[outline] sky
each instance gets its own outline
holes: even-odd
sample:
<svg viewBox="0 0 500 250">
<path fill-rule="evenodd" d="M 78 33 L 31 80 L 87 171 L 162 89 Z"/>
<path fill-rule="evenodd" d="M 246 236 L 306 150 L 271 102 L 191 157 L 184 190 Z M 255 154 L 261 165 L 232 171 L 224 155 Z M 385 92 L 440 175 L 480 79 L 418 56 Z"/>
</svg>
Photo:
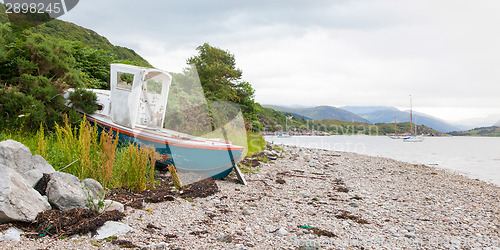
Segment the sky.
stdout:
<svg viewBox="0 0 500 250">
<path fill-rule="evenodd" d="M 262 104 L 314 106 L 320 105 L 343 106 L 393 106 L 404 110 L 409 109 L 409 95 L 413 96 L 413 109 L 449 121 L 454 121 L 500 114 L 500 14 L 500 0 L 406 0 L 320 0 L 304 1 L 294 0 L 280 1 L 258 0 L 250 1 L 228 0 L 204 1 L 200 0 L 174 1 L 86 0 L 79 2 L 76 7 L 60 18 L 93 30 L 109 39 L 113 44 L 132 48 L 156 67 L 171 72 L 178 72 L 186 66 L 186 59 L 197 54 L 196 47 L 206 42 L 234 54 L 237 66 L 243 71 L 243 80 L 250 82 L 256 91 L 255 100 Z"/>
</svg>

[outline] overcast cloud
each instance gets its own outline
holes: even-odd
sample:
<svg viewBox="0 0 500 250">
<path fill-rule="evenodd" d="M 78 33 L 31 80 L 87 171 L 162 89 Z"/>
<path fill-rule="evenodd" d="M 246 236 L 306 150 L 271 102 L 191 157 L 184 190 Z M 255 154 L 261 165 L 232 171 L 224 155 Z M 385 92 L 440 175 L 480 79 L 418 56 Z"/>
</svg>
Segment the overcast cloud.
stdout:
<svg viewBox="0 0 500 250">
<path fill-rule="evenodd" d="M 393 0 L 311 1 L 233 1 L 175 1 L 85 0 L 61 18 L 89 28 L 110 39 L 111 43 L 132 48 L 156 67 L 169 71 L 180 71 L 185 65 L 186 59 L 196 54 L 196 47 L 206 42 L 235 54 L 237 65 L 244 71 L 244 80 L 249 81 L 256 90 L 256 101 L 266 104 L 293 105 L 384 105 L 408 109 L 408 94 L 413 96 L 415 110 L 449 120 L 454 120 L 500 114 L 500 28 L 500 1 L 492 0 L 467 1 L 461 0 L 423 0 L 401 1 Z"/>
</svg>

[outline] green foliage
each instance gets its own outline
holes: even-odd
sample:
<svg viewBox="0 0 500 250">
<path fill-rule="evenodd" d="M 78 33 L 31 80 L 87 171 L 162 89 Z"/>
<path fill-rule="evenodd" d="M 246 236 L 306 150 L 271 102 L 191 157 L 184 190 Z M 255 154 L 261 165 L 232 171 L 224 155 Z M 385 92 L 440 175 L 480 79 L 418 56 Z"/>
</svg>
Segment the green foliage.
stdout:
<svg viewBox="0 0 500 250">
<path fill-rule="evenodd" d="M 32 29 L 32 32 L 42 34 L 58 39 L 62 39 L 74 42 L 79 42 L 92 49 L 105 51 L 114 55 L 115 60 L 129 61 L 135 65 L 147 67 L 151 67 L 151 65 L 134 51 L 130 49 L 112 44 L 104 37 L 91 30 L 83 28 L 72 23 L 66 22 L 55 19 L 42 25 L 37 26 Z"/>
<path fill-rule="evenodd" d="M 0 141 L 11 139 L 21 142 L 29 148 L 33 153 L 42 155 L 56 170 L 73 174 L 81 179 L 92 178 L 100 182 L 104 187 L 111 188 L 126 186 L 133 190 L 138 192 L 150 187 L 154 187 L 154 151 L 150 148 L 140 148 L 135 145 L 127 145 L 123 147 L 118 147 L 118 140 L 108 133 L 99 133 L 97 127 L 89 125 L 86 121 L 82 121 L 77 127 L 72 126 L 67 122 L 60 126 L 56 124 L 54 132 L 45 131 L 41 125 L 36 134 L 25 132 L 21 130 L 5 130 L 0 133 Z M 94 205 L 99 207 L 99 201 Z"/>
<path fill-rule="evenodd" d="M 227 51 L 217 48 L 206 43 L 196 48 L 199 54 L 187 60 L 188 64 L 194 64 L 198 72 L 199 76 L 205 95 L 208 100 L 225 101 L 230 101 L 240 105 L 245 119 L 249 125 L 248 128 L 251 128 L 251 123 L 258 123 L 257 116 L 255 111 L 254 90 L 248 82 L 241 80 L 242 76 L 242 71 L 236 67 L 235 59 L 234 55 Z"/>
<path fill-rule="evenodd" d="M 0 13 L 0 113 L 4 119 L 0 119 L 0 125 L 4 128 L 20 128 L 35 131 L 41 122 L 52 125 L 56 122 L 61 124 L 66 114 L 69 118 L 70 124 L 75 125 L 81 119 L 74 110 L 68 109 L 65 105 L 66 100 L 61 96 L 67 88 L 109 88 L 110 64 L 117 61 L 125 61 L 130 64 L 146 66 L 151 66 L 131 50 L 111 45 L 106 39 L 90 31 L 66 22 L 54 20 L 31 29 L 24 30 L 12 28 L 14 24 L 8 23 L 4 13 Z M 90 113 L 96 109 L 95 102 L 96 98 L 89 93 L 78 91 L 79 96 L 72 95 L 74 106 Z"/>
<path fill-rule="evenodd" d="M 71 92 L 69 96 L 69 99 L 74 108 L 75 108 L 82 111 L 87 114 L 91 114 L 95 112 L 98 108 L 96 104 L 97 99 L 97 95 L 94 92 L 79 88 Z"/>
<path fill-rule="evenodd" d="M 114 60 L 115 56 L 111 52 L 100 49 L 95 49 L 87 46 L 80 42 L 74 42 L 73 45 L 73 56 L 77 62 L 76 66 L 85 74 L 85 78 L 87 83 L 87 86 L 91 88 L 102 88 L 106 89 L 109 88 L 110 76 L 110 65 Z"/>
<path fill-rule="evenodd" d="M 484 127 L 476 128 L 466 131 L 458 131 L 450 132 L 449 134 L 453 136 L 475 136 L 494 137 L 500 137 L 500 127 L 498 126 L 491 126 L 489 127 Z"/>
<path fill-rule="evenodd" d="M 97 194 L 97 198 L 93 196 L 90 190 L 87 186 L 84 186 L 83 189 L 86 194 L 85 204 L 88 209 L 101 213 L 108 209 L 111 204 L 112 203 L 106 203 L 105 200 L 105 192 L 100 193 L 102 194 Z"/>
</svg>

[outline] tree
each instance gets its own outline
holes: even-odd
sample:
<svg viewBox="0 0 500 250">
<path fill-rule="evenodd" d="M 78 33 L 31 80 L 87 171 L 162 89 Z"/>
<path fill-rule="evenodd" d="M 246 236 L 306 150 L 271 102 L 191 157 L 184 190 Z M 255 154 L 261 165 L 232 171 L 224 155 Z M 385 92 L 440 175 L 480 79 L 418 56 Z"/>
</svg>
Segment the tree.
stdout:
<svg viewBox="0 0 500 250">
<path fill-rule="evenodd" d="M 200 81 L 204 91 L 205 95 L 208 100 L 225 101 L 231 101 L 240 105 L 248 128 L 259 126 L 255 108 L 254 95 L 255 91 L 249 83 L 242 80 L 242 71 L 236 67 L 235 59 L 234 55 L 227 51 L 211 46 L 207 42 L 197 48 L 199 54 L 188 59 L 186 63 L 195 65 L 199 75 Z"/>
</svg>

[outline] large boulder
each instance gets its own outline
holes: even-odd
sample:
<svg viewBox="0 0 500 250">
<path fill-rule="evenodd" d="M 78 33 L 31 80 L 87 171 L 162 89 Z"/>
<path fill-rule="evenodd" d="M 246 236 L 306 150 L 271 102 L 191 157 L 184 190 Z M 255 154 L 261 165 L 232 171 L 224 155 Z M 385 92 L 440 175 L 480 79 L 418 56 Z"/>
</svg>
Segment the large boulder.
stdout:
<svg viewBox="0 0 500 250">
<path fill-rule="evenodd" d="M 6 140 L 1 142 L 0 143 L 0 163 L 6 166 L 19 172 L 23 172 L 29 170 L 29 166 L 31 162 L 32 157 L 30 149 L 23 144 L 13 140 Z"/>
<path fill-rule="evenodd" d="M 0 143 L 0 163 L 14 170 L 23 176 L 28 183 L 33 187 L 35 186 L 37 182 L 41 179 L 44 173 L 52 173 L 56 171 L 54 169 L 42 156 L 38 155 L 32 156 L 31 152 L 28 147 L 16 141 L 12 140 L 6 140 L 1 142 Z"/>
<path fill-rule="evenodd" d="M 14 170 L 4 165 L 0 165 L 0 223 L 14 221 L 32 222 L 40 212 L 51 209 L 51 207 L 47 200 L 43 197 L 35 190 L 31 186 L 21 175 Z"/>
<path fill-rule="evenodd" d="M 31 158 L 31 164 L 25 168 L 27 170 L 23 171 L 18 171 L 19 173 L 23 175 L 26 181 L 33 187 L 37 184 L 37 183 L 43 176 L 43 174 L 47 174 L 54 173 L 55 169 L 40 155 L 36 155 Z"/>
<path fill-rule="evenodd" d="M 90 178 L 88 178 L 82 181 L 82 182 L 84 190 L 86 194 L 86 198 L 89 199 L 94 199 L 104 195 L 104 189 L 100 183 L 94 179 Z"/>
<path fill-rule="evenodd" d="M 85 197 L 85 193 L 83 189 L 83 186 L 80 181 L 76 176 L 69 174 L 61 172 L 55 172 L 50 175 L 50 179 L 47 185 L 46 191 L 49 202 L 59 209 L 62 210 L 66 210 L 74 208 L 86 208 Z"/>
</svg>

